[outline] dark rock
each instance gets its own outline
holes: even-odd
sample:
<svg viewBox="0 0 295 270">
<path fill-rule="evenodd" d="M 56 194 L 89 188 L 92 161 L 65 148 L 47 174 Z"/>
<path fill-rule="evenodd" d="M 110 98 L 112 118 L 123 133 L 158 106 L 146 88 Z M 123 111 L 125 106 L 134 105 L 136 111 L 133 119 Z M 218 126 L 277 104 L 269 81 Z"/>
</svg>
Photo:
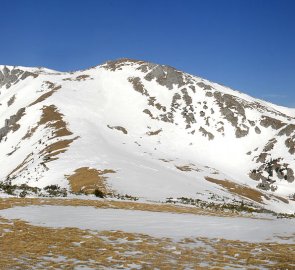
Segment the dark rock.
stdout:
<svg viewBox="0 0 295 270">
<path fill-rule="evenodd" d="M 290 136 L 295 130 L 295 126 L 294 124 L 290 124 L 288 125 L 281 130 L 278 134 L 280 136 L 287 135 L 285 136 Z"/>
<path fill-rule="evenodd" d="M 277 119 L 270 117 L 266 116 L 262 116 L 262 119 L 260 121 L 261 126 L 266 127 L 264 128 L 272 127 L 272 128 L 277 130 L 281 128 L 287 124 Z"/>
<path fill-rule="evenodd" d="M 24 71 L 20 69 L 16 69 L 14 68 L 11 70 L 5 66 L 2 70 L 2 72 L 0 69 L 0 88 L 4 86 L 6 86 L 7 89 L 21 80 L 25 80 L 27 77 L 31 76 L 35 78 L 38 77 L 38 74 L 36 74 L 26 71 Z"/>
<path fill-rule="evenodd" d="M 200 127 L 199 131 L 201 132 L 203 136 L 208 137 L 209 140 L 213 140 L 214 139 L 214 135 L 213 134 L 209 132 L 205 129 L 202 127 Z"/>
<path fill-rule="evenodd" d="M 176 85 L 178 87 L 184 86 L 185 84 L 184 79 L 183 81 L 183 76 L 182 72 L 178 71 L 177 70 L 173 68 L 168 66 L 156 65 L 152 70 L 148 72 L 144 78 L 149 81 L 153 80 L 154 79 L 161 85 L 166 87 L 170 90 L 174 89 L 173 88 L 173 85 Z"/>
<path fill-rule="evenodd" d="M 25 108 L 20 108 L 15 115 L 10 116 L 10 118 L 5 120 L 5 126 L 0 129 L 0 143 L 4 137 L 11 131 L 13 131 L 13 132 L 19 129 L 20 125 L 18 123 L 19 120 L 21 119 L 25 112 Z"/>
<path fill-rule="evenodd" d="M 258 134 L 261 134 L 261 130 L 256 126 L 255 128 L 255 132 Z"/>
<path fill-rule="evenodd" d="M 199 87 L 204 89 L 205 90 L 212 90 L 213 88 L 209 85 L 206 84 L 202 82 L 198 82 L 197 84 Z"/>
</svg>

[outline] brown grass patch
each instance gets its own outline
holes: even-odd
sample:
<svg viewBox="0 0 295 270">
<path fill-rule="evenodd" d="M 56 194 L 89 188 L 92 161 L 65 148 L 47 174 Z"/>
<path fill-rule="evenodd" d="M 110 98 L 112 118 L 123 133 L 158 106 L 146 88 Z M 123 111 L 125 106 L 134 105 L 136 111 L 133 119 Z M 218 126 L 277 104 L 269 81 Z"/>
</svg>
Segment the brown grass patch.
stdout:
<svg viewBox="0 0 295 270">
<path fill-rule="evenodd" d="M 41 125 L 46 125 L 46 127 L 50 127 L 54 129 L 54 133 L 55 137 L 60 137 L 65 136 L 72 135 L 72 131 L 71 133 L 67 128 L 66 124 L 63 119 L 63 115 L 59 112 L 58 111 L 56 106 L 52 105 L 48 106 L 44 106 L 42 109 L 42 114 L 40 119 L 36 126 L 32 128 L 30 128 L 22 139 L 26 139 L 31 138 L 31 137 Z M 47 92 L 45 95 L 48 94 Z"/>
<path fill-rule="evenodd" d="M 90 76 L 88 75 L 80 75 L 76 77 L 75 80 L 77 81 L 81 81 L 81 80 L 85 81 L 86 79 L 90 79 Z"/>
<path fill-rule="evenodd" d="M 75 78 L 64 78 L 63 81 L 83 81 L 93 79 L 89 76 L 91 75 L 80 75 Z"/>
<path fill-rule="evenodd" d="M 34 134 L 38 127 L 37 125 L 36 127 L 28 129 L 26 134 L 25 135 L 22 139 L 23 140 L 31 138 L 33 134 Z"/>
<path fill-rule="evenodd" d="M 178 170 L 188 172 L 186 171 L 191 171 L 194 169 L 190 167 L 191 166 L 185 165 L 183 166 L 175 166 Z"/>
<path fill-rule="evenodd" d="M 54 199 L 46 198 L 7 198 L 1 199 L 0 197 L 0 209 L 10 208 L 14 206 L 37 205 L 54 205 L 77 206 L 91 206 L 101 208 L 127 209 L 136 210 L 158 212 L 181 213 L 216 216 L 232 217 L 247 216 L 255 219 L 251 214 L 240 213 L 236 212 L 226 212 L 219 209 L 205 209 L 197 206 L 191 207 L 181 205 L 165 204 L 167 203 L 157 204 L 145 203 L 129 201 L 114 201 L 106 199 L 102 200 L 65 199 L 53 198 Z"/>
<path fill-rule="evenodd" d="M 67 176 L 67 178 L 70 184 L 72 192 L 81 192 L 81 191 L 87 194 L 93 193 L 95 189 L 99 189 L 101 191 L 105 194 L 109 193 L 109 191 L 107 187 L 105 182 L 106 178 L 104 175 L 110 173 L 115 173 L 115 171 L 111 170 L 103 170 L 103 171 L 92 168 L 84 167 L 83 167 L 76 170 L 75 171 L 71 176 Z"/>
<path fill-rule="evenodd" d="M 205 177 L 206 180 L 213 183 L 217 184 L 228 190 L 230 192 L 247 198 L 259 203 L 263 203 L 263 197 L 265 197 L 265 195 L 261 192 L 252 188 L 235 183 L 228 180 L 220 180 L 209 177 Z"/>
<path fill-rule="evenodd" d="M 158 129 L 160 130 L 152 131 L 148 131 L 146 134 L 150 136 L 158 135 L 161 131 L 162 133 L 162 129 Z"/>
<path fill-rule="evenodd" d="M 46 127 L 50 127 L 54 129 L 53 135 L 54 135 L 51 139 L 58 137 L 62 137 L 72 135 L 72 131 L 71 133 L 67 128 L 66 124 L 63 119 L 63 115 L 57 111 L 57 108 L 53 105 L 49 106 L 44 106 L 42 110 L 43 110 L 43 112 L 40 120 L 38 124 L 38 126 L 42 125 L 46 125 Z M 73 138 L 61 140 L 53 143 L 47 146 L 42 150 L 41 149 L 40 154 L 44 155 L 46 160 L 46 162 L 52 161 L 57 159 L 57 155 L 61 153 L 64 153 L 73 141 L 77 139 L 78 137 Z M 54 157 L 56 158 L 51 158 Z"/>
<path fill-rule="evenodd" d="M 198 169 L 194 168 L 190 165 L 184 165 L 182 166 L 175 166 L 178 170 L 186 172 L 193 171 L 201 171 Z"/>
<path fill-rule="evenodd" d="M 62 87 L 60 86 L 53 87 L 55 86 L 50 82 L 47 83 L 51 83 L 50 84 L 49 88 L 53 88 L 53 89 L 47 92 L 42 95 L 37 99 L 29 105 L 29 107 L 41 102 L 45 100 L 51 96 L 58 90 Z"/>
<path fill-rule="evenodd" d="M 198 238 L 188 238 L 177 242 L 166 238 L 156 238 L 147 235 L 113 231 L 96 232 L 74 228 L 66 228 L 58 229 L 34 226 L 18 220 L 9 220 L 0 218 L 0 269 L 6 270 L 11 269 L 73 269 L 80 266 L 96 269 L 104 268 L 111 269 L 122 267 L 132 269 L 131 264 L 138 264 L 144 269 L 209 269 L 239 268 L 246 269 L 293 269 L 295 248 L 295 244 L 259 243 L 252 243 L 220 239 Z M 21 205 L 30 201 L 44 203 L 39 199 L 0 199 L 0 210 L 5 204 L 7 208 L 18 203 Z M 68 203 L 69 200 L 44 199 L 48 202 Z M 57 259 L 62 256 L 62 260 Z M 94 203 L 89 201 L 86 203 Z"/>
<path fill-rule="evenodd" d="M 66 124 L 63 120 L 63 116 L 62 114 L 58 112 L 57 108 L 55 105 L 45 106 L 42 109 L 42 115 L 38 125 L 42 125 L 44 124 L 48 127 L 52 127 L 55 131 L 55 135 L 58 137 L 72 135 L 72 131 L 71 133 L 67 128 Z"/>
<path fill-rule="evenodd" d="M 31 156 L 32 158 L 32 153 L 30 153 L 23 161 L 22 163 L 21 163 L 14 169 L 8 174 L 7 178 L 11 178 L 11 176 L 17 172 L 20 172 L 26 168 L 26 165 L 32 160 Z"/>
<path fill-rule="evenodd" d="M 41 125 L 45 125 L 46 128 L 51 128 L 53 129 L 51 137 L 47 139 L 47 142 L 57 137 L 62 137 L 72 135 L 72 132 L 68 130 L 66 123 L 63 119 L 63 115 L 57 110 L 56 106 L 51 105 L 49 106 L 44 106 L 42 109 L 42 114 L 40 119 L 36 126 L 28 130 L 24 137 L 21 139 L 27 139 L 31 137 Z M 57 141 L 47 146 L 40 151 L 39 154 L 45 156 L 45 161 L 41 163 L 44 167 L 46 163 L 58 159 L 57 156 L 60 154 L 65 152 L 72 142 L 79 137 L 67 139 Z M 31 153 L 26 157 L 24 161 L 15 168 L 8 176 L 10 176 L 16 172 L 20 172 L 20 169 L 24 170 L 29 161 L 31 161 L 27 159 L 33 154 Z M 41 143 L 41 141 L 38 142 Z"/>
<path fill-rule="evenodd" d="M 45 155 L 46 158 L 50 158 L 55 156 L 61 153 L 64 153 L 73 141 L 79 137 L 76 137 L 76 138 L 64 140 L 58 141 L 47 146 L 41 151 L 40 150 L 40 154 Z"/>
</svg>

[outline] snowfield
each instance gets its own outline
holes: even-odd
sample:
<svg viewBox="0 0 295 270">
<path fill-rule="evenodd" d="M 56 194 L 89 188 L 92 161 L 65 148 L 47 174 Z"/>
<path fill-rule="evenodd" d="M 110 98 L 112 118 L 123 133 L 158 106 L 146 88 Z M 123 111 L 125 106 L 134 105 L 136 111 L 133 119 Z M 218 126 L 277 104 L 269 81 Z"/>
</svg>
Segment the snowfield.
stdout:
<svg viewBox="0 0 295 270">
<path fill-rule="evenodd" d="M 84 230 L 103 231 L 122 231 L 130 233 L 147 234 L 151 236 L 163 238 L 171 238 L 177 241 L 186 238 L 194 238 L 201 237 L 232 240 L 251 242 L 271 242 L 295 244 L 295 220 L 276 219 L 268 217 L 263 219 L 245 218 L 218 217 L 187 214 L 183 214 L 117 209 L 104 209 L 85 206 L 48 206 L 50 205 L 37 206 L 15 207 L 3 210 L 0 210 L 0 217 L 8 219 L 20 219 L 36 226 L 42 226 L 56 228 L 72 227 Z"/>
</svg>

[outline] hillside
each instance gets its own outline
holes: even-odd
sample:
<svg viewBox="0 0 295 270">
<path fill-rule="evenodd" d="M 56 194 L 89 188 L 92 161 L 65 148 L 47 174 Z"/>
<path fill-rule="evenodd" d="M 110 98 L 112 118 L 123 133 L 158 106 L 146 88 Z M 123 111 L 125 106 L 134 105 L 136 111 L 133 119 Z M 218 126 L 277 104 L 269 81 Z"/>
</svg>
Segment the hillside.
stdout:
<svg viewBox="0 0 295 270">
<path fill-rule="evenodd" d="M 261 207 L 277 212 L 295 213 L 295 185 L 294 181 L 295 159 L 295 110 L 274 105 L 212 82 L 177 70 L 172 67 L 128 59 L 119 59 L 83 71 L 71 72 L 60 72 L 42 68 L 0 66 L 0 181 L 17 185 L 25 184 L 41 188 L 51 185 L 57 185 L 71 192 L 88 194 L 97 189 L 111 197 L 127 195 L 145 200 L 165 202 L 184 202 L 196 200 L 220 204 L 241 201 L 250 206 Z"/>
</svg>

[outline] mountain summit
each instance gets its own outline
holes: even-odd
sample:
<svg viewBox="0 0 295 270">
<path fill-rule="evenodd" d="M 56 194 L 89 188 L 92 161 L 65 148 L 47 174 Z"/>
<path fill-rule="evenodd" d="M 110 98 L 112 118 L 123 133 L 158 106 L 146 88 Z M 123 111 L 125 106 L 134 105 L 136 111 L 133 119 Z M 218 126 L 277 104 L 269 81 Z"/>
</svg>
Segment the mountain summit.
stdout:
<svg viewBox="0 0 295 270">
<path fill-rule="evenodd" d="M 240 200 L 278 212 L 295 212 L 295 184 L 294 180 L 295 160 L 295 110 L 282 107 L 260 100 L 218 84 L 180 71 L 168 66 L 128 59 L 118 59 L 90 69 L 74 72 L 59 72 L 41 68 L 32 68 L 0 66 L 0 160 L 1 164 L 0 181 L 18 185 L 25 184 L 42 188 L 51 185 L 58 185 L 76 193 L 92 193 L 97 190 L 110 196 L 124 194 L 148 200 L 164 201 L 185 198 L 219 202 Z"/>
</svg>

